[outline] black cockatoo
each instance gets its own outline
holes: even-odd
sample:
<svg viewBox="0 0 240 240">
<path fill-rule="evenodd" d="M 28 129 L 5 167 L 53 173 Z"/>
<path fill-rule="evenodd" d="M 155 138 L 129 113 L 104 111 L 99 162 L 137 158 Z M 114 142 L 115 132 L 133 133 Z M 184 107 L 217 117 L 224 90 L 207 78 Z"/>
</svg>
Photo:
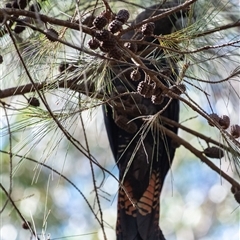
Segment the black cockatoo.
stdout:
<svg viewBox="0 0 240 240">
<path fill-rule="evenodd" d="M 112 98 L 104 108 L 104 116 L 105 124 L 111 148 L 117 165 L 119 169 L 119 178 L 118 211 L 116 231 L 117 236 L 117 240 L 163 240 L 165 239 L 159 226 L 160 195 L 164 180 L 172 162 L 175 152 L 175 147 L 171 139 L 158 129 L 157 124 L 163 124 L 160 120 L 159 115 L 166 117 L 177 122 L 179 118 L 179 101 L 171 98 L 154 90 L 154 83 L 148 78 L 148 74 L 140 67 L 136 69 L 131 65 L 118 63 L 114 65 L 111 76 L 112 89 L 109 90 Z M 170 87 L 175 84 L 177 77 L 177 71 L 175 63 L 165 56 L 164 51 L 144 45 L 138 44 L 138 54 L 147 68 L 161 74 L 156 76 L 165 86 Z M 186 12 L 178 12 L 155 22 L 154 35 L 163 35 L 170 34 L 174 29 L 177 22 Z M 140 23 L 142 20 L 147 19 L 151 16 L 159 14 L 171 7 L 179 5 L 171 1 L 166 3 L 155 5 L 140 13 L 132 24 Z M 140 39 L 142 36 L 131 31 L 122 37 L 125 39 Z M 151 36 L 148 36 L 143 39 L 149 42 L 160 43 Z M 167 128 L 176 133 L 178 128 L 166 125 Z"/>
</svg>

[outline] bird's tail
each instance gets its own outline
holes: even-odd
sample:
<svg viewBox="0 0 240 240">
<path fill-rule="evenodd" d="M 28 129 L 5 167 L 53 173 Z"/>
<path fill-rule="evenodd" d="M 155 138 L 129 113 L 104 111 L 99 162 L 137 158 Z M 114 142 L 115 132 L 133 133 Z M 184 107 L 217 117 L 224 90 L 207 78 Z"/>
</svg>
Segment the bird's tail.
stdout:
<svg viewBox="0 0 240 240">
<path fill-rule="evenodd" d="M 117 240 L 165 240 L 165 239 L 159 227 L 159 210 L 160 206 L 159 199 L 162 187 L 161 179 L 159 170 L 154 170 L 151 174 L 148 185 L 146 189 L 142 195 L 138 200 L 133 198 L 133 186 L 131 186 L 130 182 L 125 180 L 119 190 L 118 203 L 117 231 Z"/>
</svg>

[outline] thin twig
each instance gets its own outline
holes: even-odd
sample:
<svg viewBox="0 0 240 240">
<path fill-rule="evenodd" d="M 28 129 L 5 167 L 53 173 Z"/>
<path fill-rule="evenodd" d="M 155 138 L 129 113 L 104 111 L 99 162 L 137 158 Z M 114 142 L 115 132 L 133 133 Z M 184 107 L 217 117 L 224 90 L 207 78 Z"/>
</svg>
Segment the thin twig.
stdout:
<svg viewBox="0 0 240 240">
<path fill-rule="evenodd" d="M 0 102 L 3 107 L 7 123 L 7 126 L 9 138 L 9 189 L 8 194 L 11 198 L 13 182 L 12 180 L 13 174 L 13 161 L 12 144 L 12 137 L 11 126 L 9 121 L 9 117 L 7 112 L 5 104 L 1 101 Z M 6 207 L 8 203 L 9 199 L 7 199 L 5 203 L 3 205 L 1 210 L 0 211 L 0 215 L 3 212 Z"/>
<path fill-rule="evenodd" d="M 14 153 L 13 155 L 16 157 L 20 157 L 19 158 L 28 160 L 37 164 L 43 166 L 48 169 L 52 171 L 58 175 L 66 181 L 75 188 L 83 198 L 88 206 L 91 212 L 92 212 L 96 219 L 99 223 L 101 226 L 101 223 L 98 218 L 96 214 L 90 204 L 87 199 L 84 195 L 82 191 L 77 187 L 75 183 L 74 183 L 68 178 L 64 175 L 56 170 L 52 167 L 42 162 L 40 162 L 29 157 L 24 156 L 17 154 Z M 4 153 L 5 154 L 9 154 L 9 152 L 2 150 L 0 150 L 0 152 Z"/>
<path fill-rule="evenodd" d="M 214 28 L 215 29 L 208 30 L 201 33 L 195 34 L 191 37 L 193 38 L 196 38 L 204 36 L 211 34 L 215 32 L 219 32 L 224 30 L 236 27 L 240 27 L 240 20 L 237 21 L 233 23 L 228 24 Z"/>
<path fill-rule="evenodd" d="M 26 225 L 27 226 L 28 226 L 30 231 L 36 238 L 37 239 L 39 240 L 38 236 L 37 238 L 37 233 L 35 231 L 32 227 L 24 217 L 16 205 L 11 197 L 8 193 L 7 191 L 2 184 L 3 183 L 0 183 L 0 187 L 8 198 L 11 203 L 19 216 Z"/>
<path fill-rule="evenodd" d="M 96 180 L 92 161 L 89 161 L 91 172 L 92 178 L 94 189 L 94 190 L 96 197 L 97 203 L 99 210 L 100 216 L 100 220 L 99 222 L 103 232 L 103 236 L 105 240 L 107 240 L 104 224 L 103 217 L 103 215 L 100 202 L 98 191 L 98 188 L 96 184 Z M 86 145 L 87 152 L 90 158 L 91 155 L 89 146 L 87 136 L 83 119 L 81 112 L 80 115 L 80 119 L 83 131 L 85 143 Z"/>
</svg>

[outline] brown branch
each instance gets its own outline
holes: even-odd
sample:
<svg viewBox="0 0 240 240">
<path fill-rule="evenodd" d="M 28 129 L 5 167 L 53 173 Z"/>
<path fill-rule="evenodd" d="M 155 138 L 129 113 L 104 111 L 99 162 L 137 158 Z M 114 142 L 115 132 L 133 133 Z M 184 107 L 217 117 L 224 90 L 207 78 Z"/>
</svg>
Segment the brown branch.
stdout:
<svg viewBox="0 0 240 240">
<path fill-rule="evenodd" d="M 185 131 L 191 134 L 204 140 L 205 142 L 214 144 L 214 145 L 218 146 L 227 151 L 231 152 L 231 149 L 218 141 L 215 140 L 209 137 L 205 136 L 205 135 L 191 129 L 177 122 L 165 117 L 160 115 L 160 119 L 165 123 L 166 123 L 171 126 L 173 126 L 179 128 L 180 128 Z"/>
<path fill-rule="evenodd" d="M 183 139 L 173 132 L 168 129 L 162 125 L 158 123 L 157 124 L 158 128 L 171 138 L 173 139 L 181 145 L 182 145 L 191 152 L 203 162 L 209 166 L 210 168 L 221 176 L 233 186 L 237 188 L 238 189 L 240 189 L 240 184 L 224 172 L 214 164 L 206 157 L 202 154 L 204 153 L 195 148 L 188 142 Z"/>
<path fill-rule="evenodd" d="M 8 20 L 12 18 L 10 15 L 17 16 L 22 16 L 29 17 L 33 19 L 40 20 L 45 23 L 50 23 L 56 25 L 70 28 L 76 30 L 80 30 L 79 24 L 64 20 L 58 19 L 54 17 L 50 17 L 43 14 L 41 14 L 29 11 L 19 9 L 11 8 L 3 8 L 1 9 L 0 10 L 0 16 L 6 17 L 7 21 Z M 92 35 L 94 34 L 95 30 L 87 27 L 83 25 L 81 25 L 81 30 L 85 33 Z"/>
<path fill-rule="evenodd" d="M 48 83 L 47 81 L 40 83 L 35 83 L 34 85 L 31 83 L 24 85 L 19 86 L 6 89 L 0 91 L 0 99 L 1 99 L 13 96 L 26 94 L 27 93 L 39 91 L 46 89 L 47 89 L 68 88 L 72 90 L 74 90 L 81 93 L 86 94 L 86 88 L 85 84 L 77 84 L 78 81 L 84 78 L 83 77 L 82 75 L 81 77 L 72 79 L 67 81 L 63 80 L 59 81 L 61 82 L 56 81 L 55 83 Z M 94 93 L 94 89 L 91 89 L 89 85 L 88 92 L 93 93 Z"/>
</svg>

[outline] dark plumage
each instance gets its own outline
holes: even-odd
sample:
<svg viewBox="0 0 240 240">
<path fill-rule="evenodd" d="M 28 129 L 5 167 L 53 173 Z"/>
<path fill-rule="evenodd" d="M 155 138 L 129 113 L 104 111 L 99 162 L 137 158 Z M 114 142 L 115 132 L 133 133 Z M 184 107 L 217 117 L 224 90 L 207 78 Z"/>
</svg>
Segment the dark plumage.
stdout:
<svg viewBox="0 0 240 240">
<path fill-rule="evenodd" d="M 119 190 L 118 203 L 118 212 L 116 232 L 117 236 L 117 240 L 163 240 L 165 239 L 159 227 L 159 198 L 165 177 L 170 167 L 175 153 L 175 149 L 171 143 L 171 139 L 165 135 L 157 128 L 156 124 L 162 124 L 158 117 L 151 125 L 147 124 L 141 116 L 150 117 L 162 110 L 168 104 L 167 108 L 160 114 L 177 122 L 179 118 L 179 104 L 178 100 L 174 99 L 169 103 L 169 97 L 163 97 L 163 101 L 158 104 L 154 104 L 150 98 L 146 98 L 136 93 L 139 82 L 146 81 L 144 72 L 140 69 L 141 76 L 139 81 L 132 81 L 128 71 L 124 72 L 130 66 L 124 65 L 115 65 L 112 70 L 112 77 L 113 91 L 109 93 L 112 97 L 118 94 L 125 93 L 124 95 L 111 101 L 109 105 L 104 106 L 104 116 L 106 128 L 111 148 L 116 162 L 119 169 L 119 180 L 122 185 Z M 159 81 L 170 87 L 173 83 L 165 79 L 169 79 L 176 82 L 176 75 L 177 71 L 175 65 L 165 58 L 161 58 L 157 63 L 157 68 L 148 60 L 159 56 L 163 56 L 163 52 L 159 50 L 151 54 L 144 62 L 149 69 L 156 70 L 170 68 L 171 70 L 167 78 L 158 77 Z M 174 22 L 182 15 L 179 13 L 175 15 L 155 22 L 154 35 L 167 34 L 171 33 Z M 149 17 L 150 15 L 159 13 L 159 5 L 156 5 L 138 15 L 133 24 L 141 21 Z M 167 126 L 167 128 L 176 133 L 178 128 Z M 124 38 L 130 39 L 133 35 L 133 32 L 125 35 Z M 117 78 L 114 77 L 123 71 L 124 73 Z M 152 37 L 148 37 L 147 40 L 152 42 Z M 168 4 L 160 7 L 171 7 Z M 125 94 L 128 92 L 134 92 L 134 94 Z"/>
</svg>

